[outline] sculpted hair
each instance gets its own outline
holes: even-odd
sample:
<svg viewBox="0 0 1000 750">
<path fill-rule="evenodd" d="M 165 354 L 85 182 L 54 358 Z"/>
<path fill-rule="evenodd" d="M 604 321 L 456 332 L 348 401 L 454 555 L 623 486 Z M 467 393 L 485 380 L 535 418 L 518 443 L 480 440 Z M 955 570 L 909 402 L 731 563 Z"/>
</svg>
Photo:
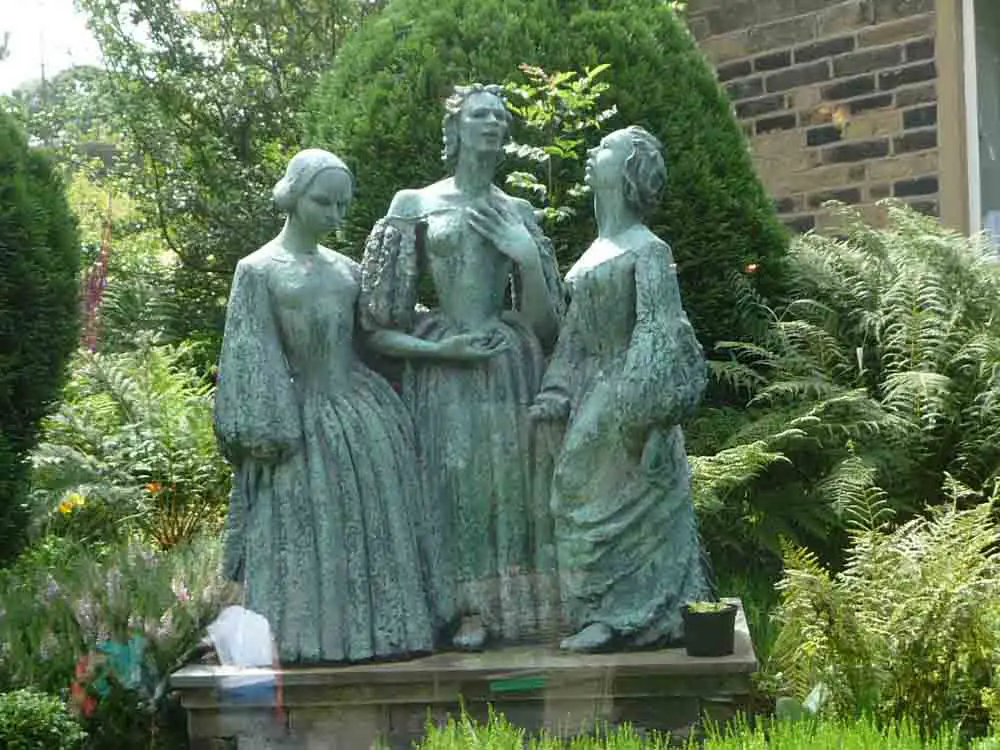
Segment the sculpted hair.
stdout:
<svg viewBox="0 0 1000 750">
<path fill-rule="evenodd" d="M 338 169 L 346 172 L 353 186 L 354 177 L 347 165 L 336 155 L 321 149 L 307 149 L 297 153 L 288 163 L 285 174 L 273 188 L 273 198 L 276 208 L 285 213 L 290 213 L 301 196 L 319 173 L 327 169 Z"/>
<path fill-rule="evenodd" d="M 448 167 L 452 167 L 456 163 L 460 149 L 459 120 L 462 109 L 469 97 L 475 94 L 482 93 L 493 95 L 503 102 L 507 120 L 508 130 L 514 118 L 507 109 L 502 86 L 495 84 L 474 83 L 466 86 L 456 86 L 451 95 L 445 100 L 445 114 L 442 121 L 443 141 L 442 159 Z"/>
<path fill-rule="evenodd" d="M 667 182 L 667 171 L 662 152 L 662 145 L 657 138 L 640 126 L 630 126 L 624 130 L 630 137 L 632 145 L 632 152 L 625 163 L 624 192 L 626 203 L 641 216 L 648 215 L 657 205 Z"/>
</svg>

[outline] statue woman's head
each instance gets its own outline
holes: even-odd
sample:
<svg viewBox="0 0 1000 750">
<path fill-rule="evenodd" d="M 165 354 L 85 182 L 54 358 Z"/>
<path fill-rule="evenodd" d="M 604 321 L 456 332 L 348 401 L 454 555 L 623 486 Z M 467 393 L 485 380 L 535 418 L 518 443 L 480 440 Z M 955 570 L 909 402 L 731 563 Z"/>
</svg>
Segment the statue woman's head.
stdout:
<svg viewBox="0 0 1000 750">
<path fill-rule="evenodd" d="M 445 114 L 443 120 L 443 159 L 449 168 L 453 168 L 462 150 L 467 149 L 475 152 L 496 154 L 498 161 L 502 158 L 504 144 L 507 138 L 512 117 L 505 104 L 501 86 L 492 84 L 486 85 L 476 83 L 466 86 L 456 86 L 453 93 L 445 102 Z"/>
<path fill-rule="evenodd" d="M 659 140 L 640 126 L 630 126 L 607 135 L 596 148 L 590 149 L 587 162 L 586 181 L 595 191 L 619 188 L 623 191 L 626 205 L 639 216 L 646 216 L 656 207 L 667 181 L 667 172 Z"/>
<path fill-rule="evenodd" d="M 353 195 L 353 175 L 343 161 L 332 153 L 319 149 L 306 149 L 296 154 L 288 163 L 285 174 L 273 189 L 273 196 L 276 207 L 281 211 L 298 220 L 309 230 L 322 235 L 340 224 L 346 213 Z"/>
</svg>

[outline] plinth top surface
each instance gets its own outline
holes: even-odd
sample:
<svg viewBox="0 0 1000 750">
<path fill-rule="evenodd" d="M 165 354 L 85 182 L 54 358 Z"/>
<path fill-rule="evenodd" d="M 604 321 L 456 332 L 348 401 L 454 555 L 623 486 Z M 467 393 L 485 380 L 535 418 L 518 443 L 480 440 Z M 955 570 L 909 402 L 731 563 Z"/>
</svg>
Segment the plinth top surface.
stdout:
<svg viewBox="0 0 1000 750">
<path fill-rule="evenodd" d="M 701 658 L 688 656 L 683 648 L 590 654 L 569 654 L 545 644 L 507 646 L 476 653 L 442 652 L 406 661 L 374 662 L 343 665 L 295 665 L 280 670 L 232 667 L 208 664 L 193 664 L 183 667 L 171 676 L 171 686 L 178 689 L 210 688 L 226 677 L 278 674 L 285 686 L 314 684 L 335 685 L 426 682 L 441 679 L 495 680 L 525 675 L 578 676 L 582 679 L 598 676 L 707 676 L 748 675 L 756 671 L 758 666 L 741 602 L 737 599 L 726 599 L 739 605 L 736 621 L 734 653 L 725 657 Z"/>
</svg>

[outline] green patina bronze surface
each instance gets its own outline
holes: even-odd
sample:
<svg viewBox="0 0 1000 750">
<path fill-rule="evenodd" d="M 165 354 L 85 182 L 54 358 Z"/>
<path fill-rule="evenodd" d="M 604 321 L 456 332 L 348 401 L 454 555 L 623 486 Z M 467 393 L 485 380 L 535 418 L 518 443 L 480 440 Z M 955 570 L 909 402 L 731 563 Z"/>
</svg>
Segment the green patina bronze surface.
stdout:
<svg viewBox="0 0 1000 750">
<path fill-rule="evenodd" d="M 502 156 L 510 116 L 495 86 L 458 87 L 446 104 L 444 123 L 445 158 L 454 175 L 427 187 L 397 192 L 385 217 L 376 224 L 366 244 L 360 317 L 371 344 L 380 353 L 406 362 L 401 392 L 414 420 L 427 513 L 445 532 L 434 568 L 450 581 L 453 598 L 447 605 L 462 621 L 453 643 L 462 648 L 479 648 L 489 638 L 508 642 L 539 637 L 555 626 L 558 613 L 551 517 L 548 505 L 550 465 L 544 452 L 535 450 L 528 409 L 543 377 L 544 353 L 556 336 L 563 303 L 563 288 L 551 246 L 537 226 L 531 204 L 505 194 L 492 183 Z M 425 282 L 432 286 L 436 303 L 431 309 L 417 309 L 418 291 Z"/>
<path fill-rule="evenodd" d="M 697 407 L 706 384 L 707 372 L 702 350 L 683 309 L 670 247 L 645 227 L 641 218 L 665 186 L 666 172 L 658 141 L 639 127 L 611 133 L 589 155 L 586 180 L 592 189 L 599 235 L 566 276 L 572 300 L 532 415 L 540 421 L 567 422 L 555 465 L 552 498 L 565 617 L 576 634 L 562 641 L 565 649 L 586 651 L 621 646 L 647 646 L 682 636 L 681 604 L 710 595 L 690 492 L 689 470 L 680 422 Z"/>
<path fill-rule="evenodd" d="M 361 268 L 351 260 L 316 243 L 341 220 L 351 196 L 352 178 L 343 163 L 331 154 L 311 149 L 295 156 L 275 190 L 275 201 L 289 216 L 278 238 L 239 261 L 229 303 L 216 399 L 215 424 L 220 446 L 234 466 L 234 486 L 228 520 L 227 573 L 246 584 L 247 607 L 268 617 L 282 662 L 358 661 L 375 657 L 399 657 L 432 650 L 435 624 L 426 550 L 439 546 L 432 536 L 437 530 L 423 523 L 412 425 L 405 408 L 387 381 L 361 363 L 355 345 L 355 311 L 361 283 Z"/>
</svg>

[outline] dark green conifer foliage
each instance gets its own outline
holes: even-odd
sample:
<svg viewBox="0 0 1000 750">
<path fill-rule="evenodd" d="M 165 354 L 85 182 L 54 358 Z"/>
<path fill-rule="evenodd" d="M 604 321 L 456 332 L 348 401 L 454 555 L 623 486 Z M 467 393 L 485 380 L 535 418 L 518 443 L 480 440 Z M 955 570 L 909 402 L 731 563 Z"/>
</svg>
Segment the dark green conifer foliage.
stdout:
<svg viewBox="0 0 1000 750">
<path fill-rule="evenodd" d="M 11 118 L 0 112 L 0 560 L 17 550 L 25 521 L 24 504 L 27 478 L 26 456 L 36 441 L 39 422 L 57 396 L 64 379 L 66 364 L 77 343 L 79 247 L 76 224 L 68 205 L 62 183 L 45 154 L 29 148 L 21 131 Z"/>
<path fill-rule="evenodd" d="M 393 0 L 386 10 L 370 19 L 345 45 L 309 107 L 306 122 L 312 145 L 331 148 L 348 160 L 358 177 L 358 198 L 350 216 L 349 241 L 355 252 L 374 221 L 384 213 L 395 190 L 423 185 L 445 175 L 440 158 L 442 102 L 456 82 L 501 82 L 517 77 L 520 62 L 538 65 L 549 71 L 580 70 L 605 62 L 612 67 L 601 77 L 612 84 L 601 105 L 616 105 L 620 113 L 608 123 L 608 129 L 638 123 L 663 140 L 670 177 L 668 191 L 651 226 L 672 244 L 681 276 L 685 303 L 704 344 L 711 347 L 718 339 L 753 338 L 759 329 L 758 308 L 738 303 L 759 293 L 769 300 L 780 296 L 787 237 L 754 170 L 747 144 L 726 96 L 682 20 L 661 0 Z M 594 234 L 588 206 L 574 220 L 549 229 L 564 267 L 577 258 Z"/>
</svg>

